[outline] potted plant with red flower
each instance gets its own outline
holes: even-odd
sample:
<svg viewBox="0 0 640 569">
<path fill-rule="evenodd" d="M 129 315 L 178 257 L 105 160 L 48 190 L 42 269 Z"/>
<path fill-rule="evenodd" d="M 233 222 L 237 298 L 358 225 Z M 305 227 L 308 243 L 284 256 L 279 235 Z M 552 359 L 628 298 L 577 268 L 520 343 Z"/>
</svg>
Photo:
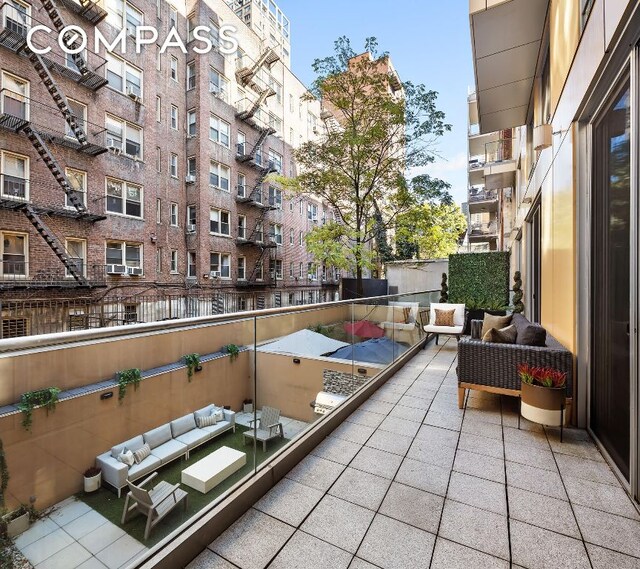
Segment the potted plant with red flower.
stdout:
<svg viewBox="0 0 640 569">
<path fill-rule="evenodd" d="M 566 382 L 567 374 L 551 367 L 533 367 L 526 363 L 521 363 L 517 369 L 521 380 L 521 416 L 529 420 L 541 424 L 552 426 L 559 426 L 563 424 L 566 398 Z"/>
</svg>

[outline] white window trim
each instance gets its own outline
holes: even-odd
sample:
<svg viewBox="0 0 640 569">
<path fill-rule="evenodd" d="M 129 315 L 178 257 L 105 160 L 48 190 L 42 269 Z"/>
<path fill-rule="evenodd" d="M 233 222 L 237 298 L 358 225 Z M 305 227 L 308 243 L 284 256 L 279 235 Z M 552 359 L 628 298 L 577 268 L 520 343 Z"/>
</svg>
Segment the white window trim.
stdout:
<svg viewBox="0 0 640 569">
<path fill-rule="evenodd" d="M 129 219 L 144 220 L 144 188 L 141 184 L 127 182 L 127 181 L 110 176 L 105 176 L 105 214 L 110 215 L 124 217 Z M 107 201 L 109 196 L 107 187 L 109 179 L 110 180 L 123 184 L 123 194 L 122 198 L 123 202 L 123 213 L 114 212 L 107 209 Z M 127 197 L 126 195 L 129 185 L 134 186 L 140 189 L 140 217 L 124 213 L 126 210 Z"/>
<path fill-rule="evenodd" d="M 209 186 L 220 190 L 227 193 L 231 192 L 231 168 L 224 164 L 211 160 L 210 163 L 209 174 L 212 173 L 211 168 L 214 164 L 217 168 L 217 175 L 219 180 L 223 178 L 220 172 L 220 168 L 222 167 L 227 169 L 227 175 L 226 179 L 228 188 L 226 190 L 219 185 L 213 185 L 210 183 L 210 174 L 209 176 Z"/>
<path fill-rule="evenodd" d="M 231 253 L 227 252 L 211 251 L 209 256 L 217 254 L 219 257 L 219 262 L 218 264 L 219 268 L 219 272 L 222 273 L 222 266 L 223 266 L 222 260 L 223 256 L 228 258 L 229 276 L 223 276 L 221 274 L 219 278 L 226 281 L 232 280 L 232 258 Z M 210 267 L 210 272 L 212 272 L 211 269 Z"/>
<path fill-rule="evenodd" d="M 5 150 L 0 150 L 0 172 L 2 175 L 2 186 L 0 189 L 0 195 L 4 199 L 10 199 L 22 202 L 28 202 L 30 199 L 30 158 L 27 156 Z M 25 160 L 25 172 L 26 178 L 24 178 L 25 182 L 25 197 L 23 198 L 9 195 L 4 193 L 5 158 L 6 156 L 10 156 Z"/>
<path fill-rule="evenodd" d="M 29 260 L 29 254 L 30 250 L 29 243 L 29 234 L 16 231 L 10 231 L 0 230 L 0 260 L 1 262 L 4 258 L 4 236 L 11 235 L 24 237 L 24 259 L 25 266 L 24 275 L 19 275 L 12 273 L 6 273 L 7 276 L 11 276 L 12 279 L 25 279 L 29 278 L 29 269 L 30 265 Z M 0 275 L 4 276 L 4 263 L 0 262 L 0 271 Z"/>
<path fill-rule="evenodd" d="M 170 153 L 169 156 L 169 173 L 170 177 L 174 179 L 178 179 L 179 175 L 178 156 L 178 155 L 174 153 Z M 175 157 L 176 170 L 174 175 L 172 172 L 172 160 Z"/>
<path fill-rule="evenodd" d="M 209 226 L 209 233 L 216 236 L 229 238 L 232 234 L 231 227 L 231 212 L 227 210 L 210 207 Z M 227 234 L 216 232 L 211 231 L 211 213 L 218 212 L 217 214 L 226 213 L 228 217 L 227 225 L 229 226 L 229 233 Z M 219 215 L 218 223 L 221 229 L 222 225 L 221 216 Z"/>
<path fill-rule="evenodd" d="M 144 93 L 144 70 L 132 64 L 123 58 L 108 52 L 106 57 L 110 57 L 121 62 L 123 74 L 121 77 L 122 81 L 122 90 L 117 89 L 107 82 L 106 86 L 112 90 L 112 91 L 127 95 L 127 80 L 126 76 L 129 69 L 133 70 L 140 74 L 140 99 L 143 99 Z M 108 63 L 105 63 L 105 78 L 108 78 Z M 126 2 L 125 4 L 125 13 L 126 11 Z"/>
<path fill-rule="evenodd" d="M 69 242 L 77 242 L 82 244 L 82 251 L 83 255 L 81 258 L 83 262 L 82 265 L 82 274 L 85 278 L 87 275 L 87 240 L 82 238 L 68 237 L 65 240 L 65 249 L 70 258 L 73 259 L 69 254 L 69 248 L 68 246 Z M 73 276 L 65 267 L 65 278 L 73 278 Z"/>
<path fill-rule="evenodd" d="M 171 250 L 170 253 L 170 274 L 179 274 L 178 267 L 178 250 Z M 173 262 L 175 259 L 175 270 L 173 267 Z"/>
<path fill-rule="evenodd" d="M 238 275 L 238 280 L 241 281 L 246 281 L 247 279 L 247 272 L 246 257 L 242 256 L 238 257 L 238 273 L 241 266 L 242 266 L 244 273 L 244 277 L 239 277 Z"/>
<path fill-rule="evenodd" d="M 231 124 L 216 115 L 212 113 L 210 114 L 209 129 L 209 140 L 225 148 L 229 149 L 231 142 Z M 211 139 L 212 120 L 218 120 L 218 126 L 217 131 L 219 140 Z M 221 141 L 221 125 L 226 125 L 227 129 L 227 135 L 228 143 L 226 144 Z"/>
<path fill-rule="evenodd" d="M 119 240 L 115 239 L 105 239 L 105 248 L 104 252 L 105 256 L 105 264 L 110 264 L 106 262 L 107 258 L 106 256 L 107 246 L 108 243 L 116 243 L 120 244 L 122 256 L 121 257 L 121 263 L 117 263 L 124 265 L 128 267 L 126 263 L 126 246 L 139 247 L 140 251 L 140 258 L 139 265 L 135 268 L 140 268 L 144 270 L 144 245 L 138 242 L 124 241 Z"/>
<path fill-rule="evenodd" d="M 175 227 L 179 227 L 178 204 L 175 202 L 171 202 L 170 205 L 170 212 L 169 216 L 170 226 Z M 174 209 L 175 211 L 175 223 L 173 223 L 174 214 Z"/>
<path fill-rule="evenodd" d="M 170 109 L 170 119 L 169 123 L 170 125 L 170 129 L 175 131 L 179 130 L 179 120 L 178 107 L 175 105 L 171 104 Z M 173 123 L 174 115 L 174 110 L 175 112 L 175 127 Z"/>
<path fill-rule="evenodd" d="M 144 157 L 144 128 L 133 123 L 131 123 L 110 113 L 106 113 L 106 117 L 109 117 L 112 121 L 121 123 L 122 127 L 123 139 L 121 149 L 123 155 L 131 159 L 139 161 L 143 161 Z M 126 153 L 127 129 L 130 127 L 135 130 L 140 130 L 140 156 L 138 157 Z M 106 118 L 105 119 L 105 128 L 106 126 Z"/>
<path fill-rule="evenodd" d="M 67 167 L 65 169 L 65 175 L 69 180 L 69 171 L 79 172 L 79 173 L 83 174 L 82 202 L 86 207 L 87 201 L 88 173 L 85 171 L 75 168 Z M 65 193 L 65 209 L 75 210 L 75 207 L 71 203 L 67 203 L 68 197 Z"/>
</svg>

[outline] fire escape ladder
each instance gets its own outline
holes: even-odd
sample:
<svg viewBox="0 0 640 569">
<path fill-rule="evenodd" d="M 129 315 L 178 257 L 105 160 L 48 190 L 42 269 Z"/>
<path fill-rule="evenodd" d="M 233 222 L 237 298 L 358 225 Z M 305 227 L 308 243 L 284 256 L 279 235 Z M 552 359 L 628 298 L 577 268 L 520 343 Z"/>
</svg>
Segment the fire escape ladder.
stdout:
<svg viewBox="0 0 640 569">
<path fill-rule="evenodd" d="M 78 269 L 77 265 L 70 259 L 60 242 L 35 211 L 31 205 L 26 204 L 23 208 L 25 215 L 64 265 L 71 276 L 80 284 L 88 284 L 85 278 Z"/>
<path fill-rule="evenodd" d="M 58 163 L 50 151 L 48 147 L 38 132 L 32 129 L 31 125 L 27 125 L 22 129 L 38 153 L 41 158 L 69 199 L 70 203 L 74 206 L 77 211 L 83 213 L 87 211 L 86 206 L 80 201 Z"/>
<path fill-rule="evenodd" d="M 268 97 L 275 95 L 275 91 L 270 88 L 263 88 L 257 87 L 258 97 L 249 109 L 238 114 L 238 118 L 245 120 L 253 118 L 258 110 Z"/>
<path fill-rule="evenodd" d="M 257 61 L 250 67 L 244 67 L 237 72 L 238 80 L 244 85 L 250 84 L 255 76 L 263 65 L 266 65 L 269 69 L 280 59 L 277 53 L 272 48 L 268 48 L 263 52 L 262 52 Z"/>
<path fill-rule="evenodd" d="M 24 50 L 33 66 L 52 97 L 56 105 L 62 114 L 77 140 L 83 146 L 88 145 L 87 138 L 83 129 L 80 125 L 77 118 L 72 112 L 66 97 L 55 81 L 40 55 L 34 52 L 25 45 Z"/>
<path fill-rule="evenodd" d="M 55 0 L 41 0 L 42 4 L 58 32 L 61 33 L 66 26 L 66 24 L 62 18 L 55 3 Z M 80 53 L 72 54 L 72 58 L 76 66 L 82 75 L 85 75 L 90 72 L 84 59 Z M 71 41 L 75 33 L 68 31 L 63 36 L 64 44 L 68 47 L 76 47 L 77 45 L 75 41 Z"/>
<path fill-rule="evenodd" d="M 272 166 L 271 162 L 267 167 L 260 168 L 260 175 L 257 180 L 251 192 L 250 196 L 254 202 L 261 204 L 263 203 L 262 198 L 265 197 L 261 195 L 262 189 L 263 184 L 268 176 L 272 173 L 278 171 Z"/>
</svg>

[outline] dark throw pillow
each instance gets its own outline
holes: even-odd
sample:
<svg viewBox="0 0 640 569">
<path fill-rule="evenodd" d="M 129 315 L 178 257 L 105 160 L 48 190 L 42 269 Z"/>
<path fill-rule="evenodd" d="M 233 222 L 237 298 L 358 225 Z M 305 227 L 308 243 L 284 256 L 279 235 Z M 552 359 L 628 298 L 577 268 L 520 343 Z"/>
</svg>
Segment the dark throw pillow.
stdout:
<svg viewBox="0 0 640 569">
<path fill-rule="evenodd" d="M 539 325 L 530 323 L 528 324 L 519 326 L 517 332 L 516 343 L 521 345 L 545 347 L 546 345 L 546 329 Z"/>
<path fill-rule="evenodd" d="M 486 342 L 512 344 L 516 343 L 517 331 L 515 326 L 511 325 L 502 329 L 497 329 L 493 328 L 487 331 L 487 333 L 483 336 L 482 340 Z"/>
</svg>

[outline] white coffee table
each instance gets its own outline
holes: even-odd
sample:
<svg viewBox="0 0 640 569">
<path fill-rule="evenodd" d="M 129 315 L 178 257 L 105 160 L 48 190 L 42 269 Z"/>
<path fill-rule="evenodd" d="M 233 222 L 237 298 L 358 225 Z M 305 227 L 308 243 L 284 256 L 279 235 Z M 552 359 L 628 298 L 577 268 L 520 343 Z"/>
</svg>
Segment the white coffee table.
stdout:
<svg viewBox="0 0 640 569">
<path fill-rule="evenodd" d="M 246 463 L 246 454 L 231 448 L 223 446 L 206 457 L 198 461 L 181 472 L 181 482 L 186 485 L 205 494 L 232 474 L 242 468 Z"/>
</svg>

